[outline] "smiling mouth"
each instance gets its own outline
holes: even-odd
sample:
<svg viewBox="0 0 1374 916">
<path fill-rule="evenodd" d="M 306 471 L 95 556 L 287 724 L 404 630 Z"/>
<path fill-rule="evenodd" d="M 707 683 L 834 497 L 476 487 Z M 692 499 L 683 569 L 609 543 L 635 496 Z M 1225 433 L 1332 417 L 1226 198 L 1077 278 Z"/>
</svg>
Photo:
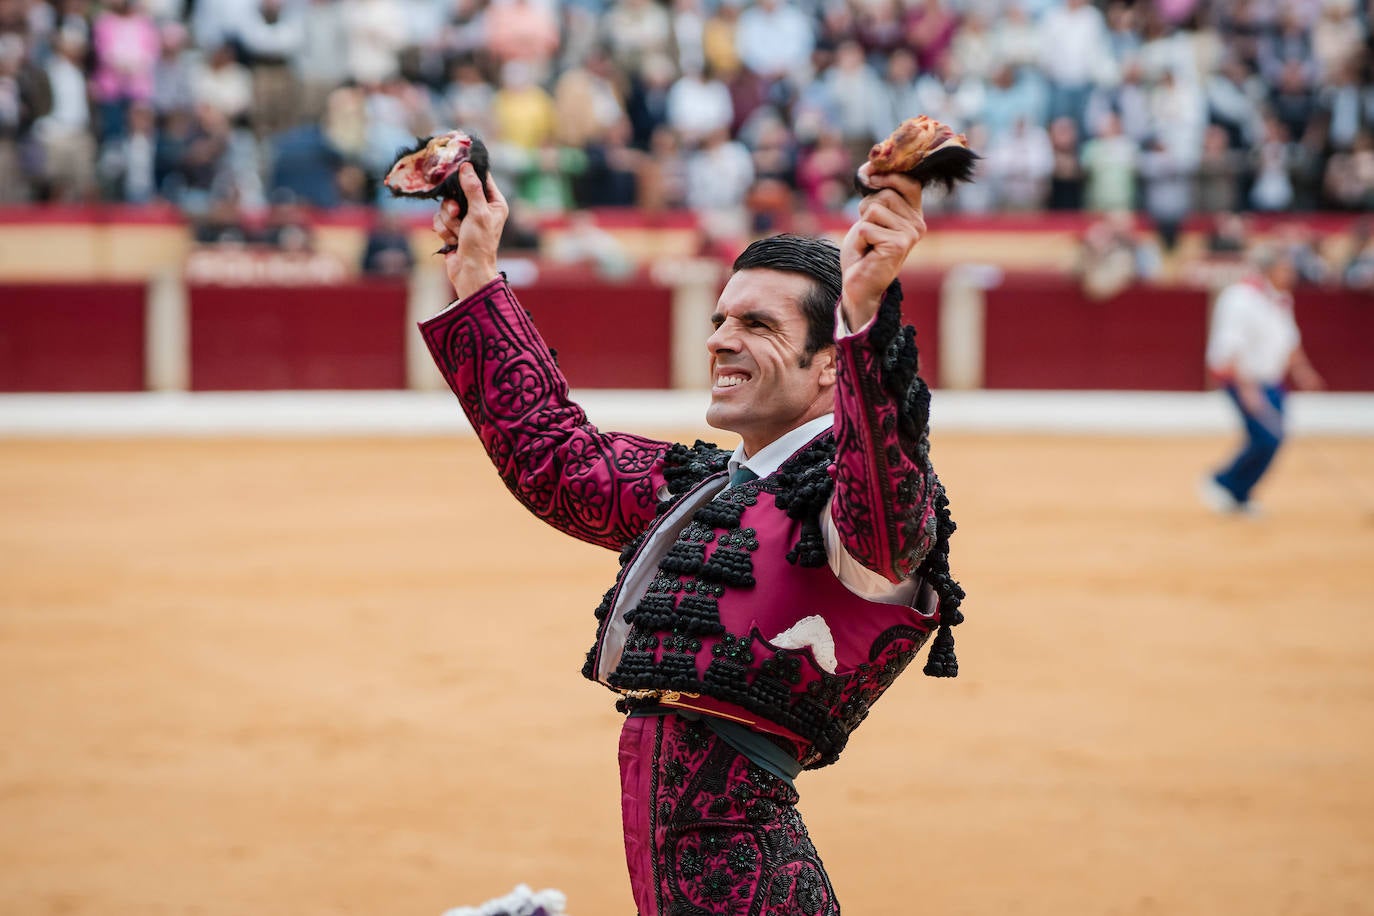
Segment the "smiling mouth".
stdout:
<svg viewBox="0 0 1374 916">
<path fill-rule="evenodd" d="M 740 386 L 749 381 L 750 377 L 746 375 L 734 374 L 718 374 L 715 379 L 714 389 L 718 391 L 732 389 Z"/>
</svg>

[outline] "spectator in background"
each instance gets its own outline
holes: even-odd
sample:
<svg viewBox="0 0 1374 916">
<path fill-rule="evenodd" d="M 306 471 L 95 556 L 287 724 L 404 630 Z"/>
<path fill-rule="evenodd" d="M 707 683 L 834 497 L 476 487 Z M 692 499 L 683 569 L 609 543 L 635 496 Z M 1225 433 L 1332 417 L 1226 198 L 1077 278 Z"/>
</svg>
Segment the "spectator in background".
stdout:
<svg viewBox="0 0 1374 916">
<path fill-rule="evenodd" d="M 1140 62 L 1136 59 L 1142 49 L 1141 12 L 1137 5 L 1120 0 L 1113 0 L 1106 5 L 1105 20 L 1110 48 L 1110 56 L 1117 61 L 1134 63 L 1138 67 Z"/>
<path fill-rule="evenodd" d="M 943 70 L 959 27 L 959 18 L 945 5 L 944 0 L 917 0 L 908 7 L 904 20 L 904 31 L 907 43 L 915 52 L 920 70 L 926 72 Z"/>
<path fill-rule="evenodd" d="M 995 70 L 1003 64 L 997 55 L 990 23 L 990 16 L 984 4 L 985 0 L 979 0 L 967 12 L 950 45 L 949 52 L 954 59 L 957 70 L 967 78 L 985 81 L 991 79 Z"/>
<path fill-rule="evenodd" d="M 193 217 L 199 217 L 209 211 L 215 190 L 224 188 L 226 183 L 220 179 L 223 169 L 223 161 L 229 145 L 229 126 L 219 112 L 207 106 L 200 106 L 190 112 L 172 112 L 167 115 L 159 132 L 155 164 L 158 188 L 171 202 Z"/>
<path fill-rule="evenodd" d="M 1301 86 L 1309 84 L 1316 77 L 1316 65 L 1312 52 L 1309 29 L 1297 5 L 1286 5 L 1280 10 L 1278 29 L 1266 29 L 1261 32 L 1258 55 L 1259 70 L 1268 84 L 1277 85 L 1284 81 L 1284 72 L 1296 66 Z"/>
<path fill-rule="evenodd" d="M 554 106 L 552 98 L 535 80 L 534 72 L 526 61 L 512 60 L 503 65 L 501 84 L 495 94 L 492 112 L 496 135 L 502 141 L 529 152 L 542 148 L 553 135 Z"/>
<path fill-rule="evenodd" d="M 549 255 L 552 260 L 565 265 L 586 265 L 593 269 L 597 276 L 605 280 L 620 280 L 633 273 L 635 264 L 618 239 L 600 227 L 590 213 L 581 211 L 571 214 L 569 226 L 549 246 Z"/>
<path fill-rule="evenodd" d="M 1053 151 L 1053 165 L 1050 177 L 1049 209 L 1058 211 L 1082 209 L 1084 203 L 1085 171 L 1079 155 L 1079 132 L 1076 121 L 1069 116 L 1054 119 L 1049 126 L 1048 133 Z"/>
<path fill-rule="evenodd" d="M 247 62 L 252 88 L 250 123 L 256 135 L 260 137 L 271 135 L 294 125 L 301 116 L 301 97 L 300 84 L 290 62 L 304 47 L 303 20 L 297 11 L 287 6 L 286 0 L 262 0 L 247 18 L 238 36 L 239 46 Z"/>
<path fill-rule="evenodd" d="M 1368 213 L 1374 211 L 1374 134 L 1368 129 L 1357 134 L 1350 150 L 1334 154 L 1330 159 L 1324 179 L 1324 191 L 1327 199 L 1336 206 L 1342 209 Z"/>
<path fill-rule="evenodd" d="M 1131 211 L 1136 207 L 1137 146 L 1122 133 L 1119 119 L 1111 112 L 1103 117 L 1094 137 L 1083 145 L 1081 156 L 1085 179 L 1085 208 L 1098 212 Z"/>
<path fill-rule="evenodd" d="M 195 105 L 192 84 L 195 72 L 195 63 L 188 52 L 190 35 L 185 26 L 178 22 L 164 22 L 159 25 L 160 49 L 154 72 L 153 92 L 151 102 L 156 113 L 162 114 L 172 110 L 190 110 Z"/>
<path fill-rule="evenodd" d="M 869 102 L 870 120 L 867 132 L 874 137 L 886 137 L 915 110 L 915 90 L 918 71 L 915 55 L 907 49 L 897 49 L 887 59 L 886 70 L 877 90 Z"/>
<path fill-rule="evenodd" d="M 423 202 L 410 198 L 396 198 L 385 190 L 380 181 L 394 161 L 396 151 L 412 145 L 416 137 L 425 137 L 438 130 L 430 106 L 430 94 L 425 88 L 410 82 L 399 74 L 371 90 L 366 97 L 366 143 L 362 163 L 369 175 L 378 179 L 377 196 L 379 205 L 408 212 L 416 212 L 429 209 Z"/>
<path fill-rule="evenodd" d="M 1050 182 L 1055 164 L 1055 152 L 1047 131 L 1024 116 L 1016 121 L 1010 130 L 991 137 L 984 153 L 985 159 L 980 168 L 980 180 L 991 182 L 998 205 L 1003 209 L 1021 212 L 1034 212 L 1044 209 L 1050 196 Z"/>
<path fill-rule="evenodd" d="M 574 183 L 586 170 L 588 158 L 584 150 L 557 146 L 550 139 L 538 150 L 509 148 L 502 154 L 509 158 L 508 169 L 515 177 L 515 197 L 533 213 L 544 215 L 562 214 L 575 208 Z"/>
<path fill-rule="evenodd" d="M 346 160 L 331 142 L 324 129 L 314 122 L 306 122 L 274 136 L 269 187 L 274 192 L 280 190 L 289 191 L 298 199 L 314 207 L 327 208 L 339 205 L 343 200 L 337 177 Z"/>
<path fill-rule="evenodd" d="M 905 29 L 896 0 L 872 0 L 859 5 L 854 15 L 848 15 L 848 8 L 837 4 L 830 4 L 826 10 L 825 25 L 828 31 L 828 46 L 836 48 L 841 41 L 853 38 L 858 40 L 870 58 L 887 58 L 900 51 L 912 54 L 914 68 L 915 54 L 906 42 Z"/>
<path fill-rule="evenodd" d="M 1374 227 L 1367 216 L 1352 227 L 1347 259 L 1340 270 L 1340 279 L 1343 286 L 1350 289 L 1374 291 Z"/>
<path fill-rule="evenodd" d="M 1019 77 L 1032 68 L 1038 66 L 1040 54 L 1040 38 L 1036 27 L 1027 12 L 1023 0 L 1010 0 L 1001 7 L 999 15 L 993 26 L 991 39 L 996 60 L 1012 68 Z"/>
<path fill-rule="evenodd" d="M 622 118 L 607 128 L 599 138 L 585 145 L 586 166 L 583 172 L 573 179 L 575 206 L 586 208 L 601 207 L 634 207 L 640 196 L 640 178 L 649 157 L 646 153 L 631 146 L 632 130 L 627 118 Z"/>
<path fill-rule="evenodd" d="M 1328 281 L 1330 270 L 1319 248 L 1316 234 L 1309 226 L 1296 222 L 1279 225 L 1272 233 L 1273 238 L 1272 245 L 1291 262 L 1295 270 L 1298 284 L 1321 285 Z"/>
<path fill-rule="evenodd" d="M 1362 23 L 1355 10 L 1355 0 L 1322 0 L 1320 14 L 1311 27 L 1311 48 L 1316 67 L 1318 81 L 1329 80 L 1333 74 L 1357 60 L 1364 51 L 1364 45 L 1368 37 L 1368 23 Z"/>
<path fill-rule="evenodd" d="M 1301 137 L 1316 110 L 1316 97 L 1309 85 L 1304 66 L 1301 61 L 1289 61 L 1283 68 L 1276 84 L 1271 91 L 1269 106 L 1275 116 L 1284 127 L 1289 138 Z"/>
<path fill-rule="evenodd" d="M 798 9 L 779 0 L 759 0 L 740 15 L 735 38 L 739 56 L 744 65 L 771 88 L 787 80 L 793 84 L 789 91 L 801 85 L 810 77 L 811 55 L 815 47 L 815 31 L 813 22 Z"/>
<path fill-rule="evenodd" d="M 1350 150 L 1362 128 L 1374 126 L 1374 95 L 1370 95 L 1370 89 L 1360 85 L 1358 65 L 1353 59 L 1334 66 L 1327 82 L 1319 91 L 1317 102 L 1318 111 L 1326 117 L 1329 128 L 1329 141 L 1333 150 Z"/>
<path fill-rule="evenodd" d="M 260 230 L 251 234 L 250 241 L 260 246 L 282 252 L 293 253 L 308 253 L 314 249 L 314 235 L 310 222 L 299 200 L 290 191 L 278 190 L 272 194 L 266 219 Z"/>
<path fill-rule="evenodd" d="M 952 57 L 944 56 L 935 71 L 922 73 L 916 80 L 915 99 L 919 107 L 917 111 L 950 125 L 960 131 L 965 131 L 984 105 L 986 96 L 983 85 L 980 81 L 962 79 L 957 70 L 957 64 Z"/>
<path fill-rule="evenodd" d="M 1203 135 L 1207 122 L 1206 99 L 1195 82 L 1180 76 L 1174 70 L 1164 70 L 1149 91 L 1148 102 L 1151 133 L 1146 136 L 1164 138 L 1179 156 L 1195 161 L 1202 144 Z"/>
<path fill-rule="evenodd" d="M 615 0 L 603 19 L 604 36 L 614 61 L 622 71 L 633 72 L 639 69 L 650 56 L 672 57 L 672 22 L 666 8 L 650 0 Z"/>
<path fill-rule="evenodd" d="M 446 22 L 441 34 L 441 47 L 450 60 L 455 57 L 478 57 L 484 52 L 486 44 L 486 0 L 449 0 Z"/>
<path fill-rule="evenodd" d="M 1167 73 L 1176 74 L 1181 81 L 1196 84 L 1198 76 L 1196 57 L 1189 37 L 1191 33 L 1180 32 L 1174 25 L 1156 13 L 1146 17 L 1144 40 L 1136 57 L 1141 66 L 1146 81 L 1153 83 L 1159 81 Z"/>
<path fill-rule="evenodd" d="M 216 110 L 230 123 L 246 123 L 249 108 L 253 101 L 253 87 L 251 73 L 237 61 L 232 47 L 226 44 L 213 49 L 192 75 L 192 96 L 196 107 L 207 106 Z"/>
<path fill-rule="evenodd" d="M 1175 248 L 1183 221 L 1194 210 L 1195 158 L 1182 151 L 1181 145 L 1156 137 L 1149 140 L 1139 155 L 1139 174 L 1143 184 L 1142 197 L 1143 210 L 1153 220 L 1165 253 L 1170 253 Z"/>
<path fill-rule="evenodd" d="M 1219 70 L 1208 78 L 1205 91 L 1210 121 L 1226 131 L 1229 146 L 1238 149 L 1248 146 L 1260 138 L 1262 125 L 1261 108 L 1266 102 L 1266 90 L 1262 80 L 1236 55 L 1225 58 Z"/>
<path fill-rule="evenodd" d="M 405 44 L 400 53 L 401 72 L 408 81 L 435 91 L 442 89 L 446 68 L 444 37 L 448 0 L 401 0 L 406 31 Z"/>
<path fill-rule="evenodd" d="M 494 139 L 495 128 L 492 114 L 495 102 L 496 90 L 486 78 L 473 57 L 466 55 L 453 58 L 450 64 L 449 77 L 443 99 L 439 106 L 440 120 L 446 124 L 462 128 L 480 137 Z"/>
<path fill-rule="evenodd" d="M 694 146 L 711 134 L 723 129 L 729 130 L 734 120 L 733 102 L 725 84 L 698 70 L 686 69 L 669 90 L 666 101 L 666 123 L 676 131 L 681 139 L 690 146 Z"/>
<path fill-rule="evenodd" d="M 851 156 L 857 160 L 865 156 L 875 140 L 872 105 L 874 101 L 882 99 L 884 86 L 880 77 L 869 67 L 858 41 L 849 40 L 842 43 L 837 50 L 834 64 L 819 80 L 818 86 L 828 121 L 839 129 Z"/>
<path fill-rule="evenodd" d="M 32 129 L 36 121 L 50 111 L 52 106 L 51 90 L 45 73 L 27 60 L 25 39 L 18 32 L 0 33 L 0 203 L 25 203 L 32 197 L 31 174 L 25 160 L 32 161 Z"/>
<path fill-rule="evenodd" d="M 703 213 L 736 211 L 740 208 L 754 178 L 752 160 L 748 150 L 740 143 L 731 139 L 727 130 L 721 129 L 705 138 L 700 148 L 688 157 L 687 174 L 687 199 L 690 207 Z"/>
<path fill-rule="evenodd" d="M 976 117 L 987 127 L 991 139 L 995 142 L 1001 137 L 1012 131 L 1019 122 L 1026 121 L 1041 127 L 1043 123 L 1042 95 L 1035 89 L 1033 78 L 1018 74 L 1017 70 L 1009 64 L 1001 64 L 996 68 L 983 96 L 983 103 Z"/>
<path fill-rule="evenodd" d="M 409 240 L 409 234 L 401 216 L 395 212 L 380 211 L 368 233 L 360 266 L 363 273 L 368 276 L 390 278 L 407 278 L 414 265 L 414 256 Z"/>
<path fill-rule="evenodd" d="M 233 42 L 257 4 L 257 0 L 198 0 L 193 6 L 191 29 L 195 46 L 206 49 L 213 48 Z"/>
<path fill-rule="evenodd" d="M 1208 236 L 1207 247 L 1210 256 L 1228 259 L 1239 259 L 1249 248 L 1251 235 L 1249 222 L 1243 214 L 1236 212 L 1222 212 L 1217 215 L 1212 228 Z"/>
<path fill-rule="evenodd" d="M 727 83 L 738 73 L 742 66 L 736 43 L 736 36 L 739 25 L 740 5 L 734 0 L 722 0 L 703 25 L 702 48 L 705 59 L 706 72 L 711 72 Z"/>
<path fill-rule="evenodd" d="M 1249 194 L 1249 204 L 1255 210 L 1271 212 L 1286 210 L 1294 200 L 1294 191 L 1290 176 L 1291 153 L 1287 129 L 1273 114 L 1264 117 L 1262 139 L 1252 152 L 1252 167 L 1254 178 Z"/>
<path fill-rule="evenodd" d="M 345 22 L 343 7 L 335 0 L 304 0 L 304 7 L 300 10 L 302 43 L 292 62 L 301 88 L 301 111 L 304 119 L 319 119 L 324 115 L 329 95 L 349 77 L 348 30 Z"/>
<path fill-rule="evenodd" d="M 525 64 L 534 81 L 539 82 L 547 76 L 551 62 L 558 50 L 560 41 L 558 23 L 549 5 L 531 0 L 499 0 L 489 7 L 485 15 L 484 35 L 486 47 L 500 64 L 518 61 Z"/>
<path fill-rule="evenodd" d="M 376 86 L 393 78 L 399 73 L 399 53 L 405 45 L 408 37 L 400 5 L 396 0 L 338 0 L 345 34 L 344 51 L 348 76 L 358 85 L 366 87 Z"/>
<path fill-rule="evenodd" d="M 1297 142 L 1290 145 L 1289 170 L 1295 196 L 1289 208 L 1306 212 L 1317 208 L 1321 205 L 1323 179 L 1329 157 L 1329 114 L 1319 110 L 1305 127 Z"/>
<path fill-rule="evenodd" d="M 157 116 L 153 106 L 147 103 L 135 103 L 129 108 L 128 129 L 124 137 L 103 146 L 96 170 L 108 199 L 131 204 L 145 204 L 151 202 L 158 193 L 157 170 L 157 155 L 158 143 Z"/>
<path fill-rule="evenodd" d="M 570 67 L 559 77 L 554 89 L 555 139 L 562 145 L 581 147 L 602 141 L 610 129 L 626 119 L 627 115 L 620 90 L 615 81 L 616 72 L 608 56 L 598 49 L 593 49 L 582 65 Z"/>
<path fill-rule="evenodd" d="M 96 144 L 93 136 L 84 64 L 88 48 L 85 34 L 75 30 L 65 30 L 54 36 L 54 48 L 45 68 L 53 104 L 48 114 L 36 120 L 33 130 L 42 150 L 43 174 L 48 199 L 69 202 L 86 202 L 92 198 L 96 189 Z"/>
<path fill-rule="evenodd" d="M 154 73 L 160 53 L 161 41 L 154 21 L 139 9 L 136 0 L 108 0 L 94 21 L 92 44 L 95 60 L 92 82 L 92 90 L 98 106 L 101 138 L 117 138 L 124 133 L 128 107 L 134 102 L 148 101 L 153 97 Z"/>
<path fill-rule="evenodd" d="M 1083 289 L 1088 298 L 1098 301 L 1109 299 L 1117 295 L 1138 278 L 1138 250 L 1132 218 L 1128 212 L 1107 215 L 1093 222 L 1085 232 L 1080 251 L 1079 273 Z"/>
<path fill-rule="evenodd" d="M 856 165 L 851 158 L 839 130 L 824 125 L 810 151 L 801 157 L 798 167 L 798 185 L 810 207 L 817 210 L 835 212 L 840 210 L 853 193 L 852 184 Z"/>
<path fill-rule="evenodd" d="M 633 128 L 634 145 L 641 149 L 646 149 L 650 138 L 659 127 L 667 122 L 669 93 L 676 77 L 675 67 L 670 59 L 663 55 L 652 55 L 646 60 L 638 73 L 632 76 L 631 87 L 626 104 L 627 112 Z"/>
<path fill-rule="evenodd" d="M 1213 124 L 1206 129 L 1196 172 L 1197 189 L 1195 196 L 1198 209 L 1205 213 L 1224 213 L 1239 210 L 1242 199 L 1242 183 L 1246 169 L 1246 154 L 1231 147 L 1227 130 L 1223 125 Z"/>
<path fill-rule="evenodd" d="M 1084 114 L 1084 120 L 1090 132 L 1096 132 L 1103 119 L 1113 113 L 1119 121 L 1123 134 L 1139 145 L 1156 134 L 1157 126 L 1153 108 L 1154 88 L 1145 82 L 1143 69 L 1138 60 L 1130 59 L 1122 64 L 1120 80 L 1110 85 L 1097 86 L 1090 92 Z"/>
<path fill-rule="evenodd" d="M 703 0 L 675 0 L 672 4 L 672 41 L 676 50 L 678 66 L 684 72 L 691 70 L 707 71 L 707 60 L 705 50 L 705 32 L 707 16 Z"/>
<path fill-rule="evenodd" d="M 1085 0 L 1065 0 L 1064 5 L 1051 8 L 1040 21 L 1037 35 L 1039 43 L 1039 63 L 1050 84 L 1050 118 L 1072 117 L 1081 132 L 1085 126 L 1081 118 L 1090 92 L 1110 64 L 1104 56 L 1110 44 L 1102 14 Z"/>
<path fill-rule="evenodd" d="M 648 212 L 683 209 L 686 205 L 687 160 L 675 132 L 670 128 L 663 126 L 655 130 L 650 141 L 649 154 L 643 161 L 639 177 L 639 207 Z"/>
</svg>

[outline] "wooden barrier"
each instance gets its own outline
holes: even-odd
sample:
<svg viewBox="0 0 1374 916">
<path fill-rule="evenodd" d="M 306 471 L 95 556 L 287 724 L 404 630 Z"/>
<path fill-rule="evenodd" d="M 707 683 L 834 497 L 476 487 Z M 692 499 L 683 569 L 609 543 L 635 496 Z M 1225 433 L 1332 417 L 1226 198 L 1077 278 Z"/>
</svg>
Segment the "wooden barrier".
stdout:
<svg viewBox="0 0 1374 916">
<path fill-rule="evenodd" d="M 1090 301 L 1072 278 L 1026 274 L 1008 274 L 1001 284 L 986 291 L 984 386 L 997 389 L 1201 390 L 1205 382 L 1203 359 L 1207 324 L 1207 295 L 1206 291 L 1133 286 L 1110 300 Z"/>
<path fill-rule="evenodd" d="M 145 284 L 0 284 L 0 391 L 133 391 L 147 388 L 156 360 L 150 346 L 174 350 L 189 368 L 163 387 L 203 390 L 391 389 L 407 387 L 408 290 L 404 283 L 353 281 L 327 286 L 189 286 L 185 303 L 150 312 Z M 932 270 L 904 274 L 905 318 L 918 328 L 922 375 L 934 386 L 941 377 L 941 350 L 956 370 L 960 354 L 982 355 L 981 386 L 996 389 L 1200 390 L 1207 385 L 1203 365 L 1209 293 L 1198 289 L 1135 286 L 1107 301 L 1088 300 L 1071 277 L 1013 272 L 984 292 L 981 320 L 941 326 L 942 274 Z M 546 270 L 516 293 L 552 346 L 573 388 L 674 388 L 674 336 L 690 335 L 678 360 L 706 360 L 707 325 L 674 324 L 674 288 L 637 275 L 617 284 L 578 270 Z M 1374 296 L 1344 290 L 1303 288 L 1297 295 L 1297 317 L 1312 359 L 1335 391 L 1374 391 Z M 173 310 L 188 330 L 181 334 L 152 334 Z M 968 346 L 941 348 L 942 335 Z M 678 385 L 705 385 L 704 375 Z"/>
<path fill-rule="evenodd" d="M 404 344 L 407 287 L 402 282 L 365 281 L 313 287 L 192 286 L 189 291 L 191 388 L 195 390 L 392 389 L 405 387 Z"/>
<path fill-rule="evenodd" d="M 48 282 L 0 285 L 0 391 L 16 392 L 135 391 L 145 388 L 145 312 L 146 286 L 142 283 L 80 284 Z"/>
<path fill-rule="evenodd" d="M 1374 391 L 1374 293 L 1353 293 L 1348 290 L 1300 290 L 1295 303 L 1295 316 L 1302 334 L 1305 350 L 1332 390 L 1339 391 Z"/>
<path fill-rule="evenodd" d="M 532 317 L 549 346 L 557 352 L 559 365 L 572 388 L 666 389 L 672 386 L 671 347 L 672 289 L 639 278 L 615 283 L 598 279 L 585 272 L 567 271 L 543 274 L 537 283 L 516 289 L 516 296 Z M 710 330 L 703 328 L 703 343 Z"/>
</svg>

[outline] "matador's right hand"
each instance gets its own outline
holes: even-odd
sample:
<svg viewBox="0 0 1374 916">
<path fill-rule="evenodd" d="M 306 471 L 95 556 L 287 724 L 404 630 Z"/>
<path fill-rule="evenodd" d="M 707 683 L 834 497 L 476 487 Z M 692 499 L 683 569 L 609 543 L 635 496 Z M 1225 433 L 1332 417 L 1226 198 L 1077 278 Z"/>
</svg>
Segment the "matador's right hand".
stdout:
<svg viewBox="0 0 1374 916">
<path fill-rule="evenodd" d="M 457 202 L 444 200 L 433 221 L 434 229 L 446 246 L 456 246 L 445 257 L 445 269 L 458 299 L 465 299 L 497 277 L 497 253 L 503 228 L 509 213 L 508 204 L 492 176 L 488 175 L 484 188 L 470 163 L 460 165 L 459 182 L 468 202 L 467 215 L 459 220 Z"/>
</svg>

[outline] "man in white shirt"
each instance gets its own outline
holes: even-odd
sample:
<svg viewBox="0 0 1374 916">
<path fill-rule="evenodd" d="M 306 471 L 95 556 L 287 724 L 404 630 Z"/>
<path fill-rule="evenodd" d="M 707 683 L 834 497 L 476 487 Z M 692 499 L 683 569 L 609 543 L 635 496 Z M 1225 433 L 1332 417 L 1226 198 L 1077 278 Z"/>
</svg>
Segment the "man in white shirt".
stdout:
<svg viewBox="0 0 1374 916">
<path fill-rule="evenodd" d="M 1265 250 L 1256 255 L 1257 273 L 1223 289 L 1216 302 L 1206 354 L 1207 370 L 1221 384 L 1241 414 L 1247 440 L 1231 462 L 1202 481 L 1202 497 L 1217 512 L 1253 513 L 1252 491 L 1270 465 L 1284 438 L 1285 381 L 1289 376 L 1300 389 L 1319 389 L 1325 384 L 1304 353 L 1294 316 L 1292 290 L 1297 282 L 1297 269 L 1290 255 L 1276 250 Z"/>
</svg>

